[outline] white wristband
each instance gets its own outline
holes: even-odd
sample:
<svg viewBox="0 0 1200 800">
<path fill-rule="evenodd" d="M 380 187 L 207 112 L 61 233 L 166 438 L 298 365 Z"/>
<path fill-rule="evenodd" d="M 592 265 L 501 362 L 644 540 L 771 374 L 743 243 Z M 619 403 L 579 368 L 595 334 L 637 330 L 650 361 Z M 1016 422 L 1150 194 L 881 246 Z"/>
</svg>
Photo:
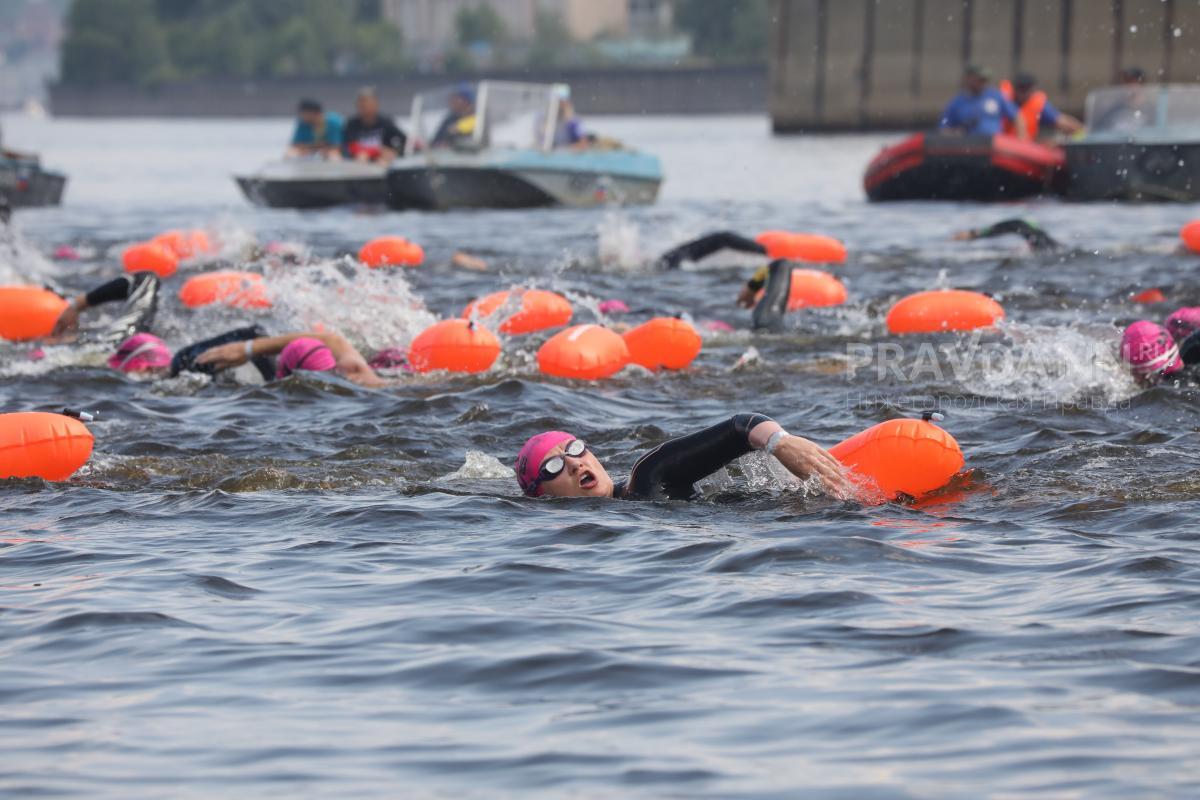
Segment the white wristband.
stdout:
<svg viewBox="0 0 1200 800">
<path fill-rule="evenodd" d="M 764 448 L 765 452 L 769 455 L 773 456 L 780 443 L 786 438 L 790 436 L 789 433 L 781 429 L 770 436 Z"/>
<path fill-rule="evenodd" d="M 254 339 L 249 339 L 245 341 L 245 353 L 247 361 L 251 360 L 254 354 L 253 351 Z"/>
</svg>

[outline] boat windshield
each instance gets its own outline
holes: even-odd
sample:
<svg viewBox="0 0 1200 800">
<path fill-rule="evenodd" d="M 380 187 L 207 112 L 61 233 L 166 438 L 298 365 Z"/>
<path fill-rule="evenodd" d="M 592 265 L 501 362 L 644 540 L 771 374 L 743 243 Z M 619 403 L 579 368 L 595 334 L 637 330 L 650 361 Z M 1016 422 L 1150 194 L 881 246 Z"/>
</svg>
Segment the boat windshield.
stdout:
<svg viewBox="0 0 1200 800">
<path fill-rule="evenodd" d="M 1094 91 L 1088 95 L 1086 117 L 1091 133 L 1128 133 L 1152 129 L 1175 128 L 1200 128 L 1200 87 L 1189 85 L 1154 85 L 1133 84 L 1106 88 Z"/>
<path fill-rule="evenodd" d="M 408 153 L 414 153 L 418 144 L 434 149 L 440 146 L 451 146 L 457 149 L 505 148 L 547 150 L 552 149 L 558 121 L 560 98 L 568 95 L 567 86 L 559 84 L 531 84 L 497 81 L 483 81 L 470 86 L 447 87 L 419 94 L 414 98 L 410 123 L 411 136 Z M 437 135 L 447 121 L 462 116 L 463 108 L 473 108 L 475 118 L 473 126 L 461 127 L 452 144 L 447 137 Z M 472 95 L 474 102 L 464 106 L 463 99 Z"/>
</svg>

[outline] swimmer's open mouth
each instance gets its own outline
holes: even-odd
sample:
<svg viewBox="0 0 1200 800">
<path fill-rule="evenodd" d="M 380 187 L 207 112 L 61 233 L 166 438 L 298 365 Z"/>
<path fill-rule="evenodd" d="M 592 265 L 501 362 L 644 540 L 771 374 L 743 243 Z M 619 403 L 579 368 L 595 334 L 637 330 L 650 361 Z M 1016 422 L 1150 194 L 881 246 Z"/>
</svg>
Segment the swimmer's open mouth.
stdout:
<svg viewBox="0 0 1200 800">
<path fill-rule="evenodd" d="M 589 489 L 594 488 L 597 484 L 597 480 L 594 474 L 587 470 L 585 470 L 581 475 L 579 482 L 580 487 L 584 489 Z"/>
</svg>

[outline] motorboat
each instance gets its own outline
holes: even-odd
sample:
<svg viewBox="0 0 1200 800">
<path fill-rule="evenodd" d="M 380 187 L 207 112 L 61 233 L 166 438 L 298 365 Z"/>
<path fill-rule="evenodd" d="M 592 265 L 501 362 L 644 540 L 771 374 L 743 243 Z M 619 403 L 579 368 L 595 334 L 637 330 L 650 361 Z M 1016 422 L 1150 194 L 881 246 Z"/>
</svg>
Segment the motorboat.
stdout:
<svg viewBox="0 0 1200 800">
<path fill-rule="evenodd" d="M 977 201 L 990 202 L 1021 199 L 1057 191 L 1062 178 L 1065 159 L 1063 150 L 1056 146 L 1027 141 L 1003 134 L 992 136 L 968 136 L 937 132 L 913 134 L 899 143 L 886 148 L 870 162 L 864 177 L 864 188 L 871 201 L 920 200 Z"/>
<path fill-rule="evenodd" d="M 658 157 L 633 150 L 615 141 L 592 137 L 571 146 L 556 146 L 562 120 L 563 99 L 570 95 L 566 85 L 482 81 L 465 91 L 474 97 L 473 129 L 449 143 L 440 142 L 437 132 L 449 117 L 452 96 L 464 94 L 463 86 L 422 93 L 414 97 L 406 152 L 391 164 L 387 174 L 389 204 L 393 207 L 444 210 L 463 208 L 515 209 L 554 206 L 577 207 L 654 203 L 664 177 Z"/>
<path fill-rule="evenodd" d="M 294 158 L 268 163 L 254 174 L 234 177 L 246 198 L 256 205 L 275 208 L 309 209 L 326 208 L 344 205 L 385 205 L 387 164 L 363 163 L 349 160 L 333 161 L 316 158 Z"/>
<path fill-rule="evenodd" d="M 0 153 L 0 202 L 12 208 L 50 206 L 60 206 L 67 178 L 60 173 L 44 170 L 37 156 L 3 149 Z"/>
<path fill-rule="evenodd" d="M 1066 198 L 1078 201 L 1160 201 L 1193 202 L 1200 200 L 1200 86 L 1131 84 L 1095 90 L 1088 95 L 1086 106 L 1087 135 L 1066 145 L 1067 171 Z"/>
</svg>

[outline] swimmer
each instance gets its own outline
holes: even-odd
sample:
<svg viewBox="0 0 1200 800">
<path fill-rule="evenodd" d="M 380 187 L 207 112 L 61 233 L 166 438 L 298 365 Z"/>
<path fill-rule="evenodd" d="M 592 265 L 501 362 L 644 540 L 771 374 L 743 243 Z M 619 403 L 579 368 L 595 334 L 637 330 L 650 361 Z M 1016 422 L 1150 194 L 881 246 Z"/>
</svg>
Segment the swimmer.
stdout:
<svg viewBox="0 0 1200 800">
<path fill-rule="evenodd" d="M 182 349 L 174 354 L 161 338 L 145 332 L 135 334 L 121 342 L 107 361 L 109 367 L 132 376 L 146 378 L 175 377 L 185 371 L 214 375 L 219 371 L 217 367 L 195 364 L 198 355 L 218 345 L 255 339 L 264 333 L 257 325 L 233 330 Z M 267 359 L 255 359 L 253 363 L 265 381 L 274 378 L 275 367 L 274 362 Z"/>
<path fill-rule="evenodd" d="M 145 332 L 152 326 L 156 311 L 160 283 L 157 276 L 148 272 L 141 272 L 128 275 L 122 275 L 70 300 L 56 322 L 49 337 L 50 343 L 64 343 L 79 340 L 79 315 L 86 310 L 108 303 L 123 301 L 124 305 L 113 320 L 101 332 L 88 332 L 82 338 L 92 341 L 117 342 L 138 332 Z"/>
<path fill-rule="evenodd" d="M 1035 223 L 1021 218 L 1009 218 L 985 228 L 960 231 L 953 235 L 953 239 L 957 241 L 973 241 L 978 239 L 991 238 L 1003 235 L 1011 234 L 1020 235 L 1034 252 L 1060 249 L 1061 244 Z"/>
<path fill-rule="evenodd" d="M 1165 326 L 1144 320 L 1133 323 L 1123 331 L 1119 355 L 1130 368 L 1136 380 L 1144 386 L 1153 386 L 1169 376 L 1176 380 L 1200 381 L 1200 308 L 1181 308 L 1168 317 Z"/>
<path fill-rule="evenodd" d="M 807 439 L 789 434 L 776 422 L 762 414 L 739 414 L 706 429 L 664 443 L 640 458 L 625 481 L 614 482 L 583 440 L 561 430 L 543 433 L 530 438 L 521 449 L 514 468 L 518 482 L 524 494 L 531 497 L 607 497 L 631 500 L 693 499 L 697 493 L 694 484 L 753 450 L 764 450 L 800 479 L 816 476 L 833 496 L 844 499 L 853 495 L 843 466 L 830 453 Z"/>
<path fill-rule="evenodd" d="M 222 369 L 236 367 L 256 359 L 278 356 L 274 378 L 284 378 L 296 371 L 333 372 L 354 383 L 365 387 L 376 388 L 390 385 L 388 381 L 379 376 L 354 346 L 338 333 L 300 332 L 274 336 L 258 336 L 230 342 L 212 343 L 196 355 L 194 362 L 199 368 Z"/>
</svg>

